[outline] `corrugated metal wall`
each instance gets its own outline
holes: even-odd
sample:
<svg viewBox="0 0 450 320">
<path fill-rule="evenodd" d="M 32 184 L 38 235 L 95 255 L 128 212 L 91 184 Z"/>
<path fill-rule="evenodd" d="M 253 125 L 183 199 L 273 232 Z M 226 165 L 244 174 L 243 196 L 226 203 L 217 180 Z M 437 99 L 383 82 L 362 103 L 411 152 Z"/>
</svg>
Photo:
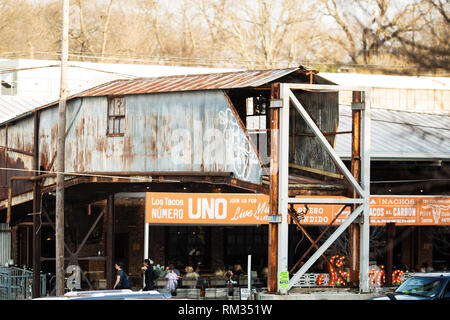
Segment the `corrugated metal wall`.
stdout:
<svg viewBox="0 0 450 320">
<path fill-rule="evenodd" d="M 0 189 L 0 198 L 3 199 L 8 197 L 8 190 L 6 187 L 8 184 L 8 179 L 13 176 L 26 176 L 33 175 L 33 173 L 27 170 L 33 169 L 33 158 L 31 155 L 34 149 L 33 143 L 33 136 L 34 120 L 32 116 L 21 120 L 7 127 L 2 127 L 0 130 L 0 144 L 3 148 L 0 148 L 0 166 L 3 168 L 9 168 L 5 170 L 0 170 L 0 186 L 4 187 Z M 30 191 L 32 187 L 31 183 L 23 181 L 15 181 L 13 185 L 13 195 L 16 195 L 25 191 L 25 190 Z M 8 148 L 7 157 L 6 155 L 6 151 L 4 147 Z M 8 169 L 16 169 L 14 170 L 8 170 Z"/>
<path fill-rule="evenodd" d="M 4 266 L 5 264 L 10 262 L 11 256 L 11 230 L 8 224 L 2 223 L 0 223 L 0 266 Z"/>
<path fill-rule="evenodd" d="M 247 139 L 222 91 L 218 90 L 183 92 L 152 94 L 130 95 L 125 96 L 126 106 L 125 131 L 123 136 L 107 136 L 107 97 L 88 97 L 68 102 L 67 111 L 66 170 L 73 172 L 162 172 L 166 171 L 179 172 L 233 172 L 236 178 L 260 184 L 260 165 L 255 152 Z M 40 118 L 40 164 L 47 171 L 56 151 L 57 117 L 57 108 L 52 107 L 42 111 Z M 54 181 L 47 179 L 46 184 Z"/>
<path fill-rule="evenodd" d="M 299 113 L 295 110 L 295 142 L 295 153 L 292 152 L 292 145 L 290 145 L 291 149 L 291 154 L 290 161 L 295 164 L 309 167 L 331 172 L 337 173 L 336 167 L 322 145 L 317 138 L 313 136 L 301 135 L 302 134 L 311 134 L 312 131 L 303 119 Z M 336 132 L 338 127 L 339 118 L 338 95 L 336 92 L 324 93 L 311 93 L 306 91 L 294 93 L 316 124 L 323 132 Z M 326 135 L 327 139 L 334 148 L 336 135 Z M 294 116 L 291 116 L 291 122 L 290 127 L 293 127 Z"/>
</svg>

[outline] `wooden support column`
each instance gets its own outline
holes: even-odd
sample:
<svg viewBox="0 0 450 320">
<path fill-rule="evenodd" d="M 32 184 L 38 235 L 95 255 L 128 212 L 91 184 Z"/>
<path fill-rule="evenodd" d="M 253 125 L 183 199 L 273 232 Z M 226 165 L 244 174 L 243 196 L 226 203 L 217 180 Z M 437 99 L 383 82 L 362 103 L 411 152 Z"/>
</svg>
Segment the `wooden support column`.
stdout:
<svg viewBox="0 0 450 320">
<path fill-rule="evenodd" d="M 393 261 L 394 254 L 394 250 L 395 228 L 395 223 L 387 223 L 386 226 L 386 271 L 385 280 L 386 285 L 391 286 L 392 284 Z"/>
<path fill-rule="evenodd" d="M 32 239 L 33 243 L 33 274 L 32 297 L 35 298 L 40 297 L 41 293 L 40 273 L 41 269 L 41 227 L 42 223 L 41 212 L 41 202 L 40 181 L 36 178 L 33 182 L 33 235 Z M 39 114 L 36 110 L 34 114 L 34 151 L 33 168 L 35 170 L 35 176 L 39 176 Z"/>
<path fill-rule="evenodd" d="M 107 236 L 107 261 L 106 265 L 107 289 L 111 290 L 113 287 L 114 281 L 113 283 L 114 267 L 114 233 L 115 235 L 114 224 L 115 219 L 114 210 L 114 195 L 109 195 L 107 199 L 108 217 L 107 219 L 108 223 Z"/>
<path fill-rule="evenodd" d="M 352 108 L 352 147 L 351 168 L 351 172 L 357 181 L 360 181 L 361 171 L 361 110 L 356 110 Z M 349 259 L 350 267 L 350 285 L 355 286 L 359 286 L 359 264 L 360 256 L 359 258 L 360 248 L 360 227 L 357 221 L 350 225 L 349 229 L 350 235 L 350 241 L 349 248 L 350 255 Z M 361 103 L 361 92 L 357 91 L 352 92 L 352 105 Z M 354 198 L 358 198 L 358 193 L 353 189 L 351 196 Z M 356 206 L 353 206 L 352 211 L 356 210 Z"/>
<path fill-rule="evenodd" d="M 271 141 L 270 146 L 271 149 L 270 154 L 270 189 L 269 193 L 270 199 L 270 215 L 278 215 L 278 205 L 279 183 L 278 175 L 279 153 L 279 126 L 280 120 L 279 115 L 280 113 L 279 108 L 270 107 L 270 137 Z M 267 289 L 269 293 L 275 293 L 277 289 L 278 255 L 278 223 L 269 223 L 268 230 L 269 228 L 268 243 L 268 272 Z M 271 85 L 271 99 L 280 99 L 280 87 L 278 82 Z"/>
</svg>

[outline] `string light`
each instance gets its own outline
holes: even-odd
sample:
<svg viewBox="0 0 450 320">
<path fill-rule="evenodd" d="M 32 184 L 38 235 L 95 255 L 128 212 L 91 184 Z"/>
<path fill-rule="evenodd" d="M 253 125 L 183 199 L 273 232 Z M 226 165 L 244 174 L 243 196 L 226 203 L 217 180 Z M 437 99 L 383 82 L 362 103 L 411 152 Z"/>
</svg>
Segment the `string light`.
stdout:
<svg viewBox="0 0 450 320">
<path fill-rule="evenodd" d="M 336 285 L 336 278 L 337 280 L 337 284 L 340 285 L 346 285 L 346 281 L 343 279 L 347 278 L 347 282 L 350 275 L 350 272 L 339 271 L 339 275 L 342 276 L 338 278 L 335 270 L 333 266 L 333 265 L 337 267 L 338 268 L 342 267 L 344 264 L 344 259 L 347 257 L 343 256 L 336 255 L 332 257 L 331 257 L 329 266 L 328 267 L 330 277 L 329 286 L 333 286 Z"/>
<path fill-rule="evenodd" d="M 316 285 L 321 286 L 323 285 L 324 277 L 325 279 L 325 274 L 321 274 L 317 277 L 316 284 Z"/>
<path fill-rule="evenodd" d="M 330 258 L 328 268 L 330 280 L 329 281 L 328 286 L 342 285 L 346 285 L 350 280 L 350 271 L 345 272 L 343 271 L 339 271 L 339 275 L 342 277 L 337 278 L 337 273 L 334 266 L 338 267 L 342 267 L 344 263 L 345 256 L 334 255 Z M 373 286 L 382 286 L 385 284 L 386 278 L 384 267 L 384 265 L 380 265 L 379 267 L 376 266 L 371 268 L 369 271 L 369 283 Z M 392 285 L 398 285 L 402 283 L 401 279 L 404 272 L 401 270 L 394 270 L 392 274 Z M 317 278 L 316 283 L 317 286 L 323 286 L 326 274 L 321 273 Z"/>
<path fill-rule="evenodd" d="M 401 279 L 403 275 L 404 272 L 401 270 L 395 270 L 392 275 L 392 283 L 393 285 L 397 285 L 401 284 Z"/>
</svg>

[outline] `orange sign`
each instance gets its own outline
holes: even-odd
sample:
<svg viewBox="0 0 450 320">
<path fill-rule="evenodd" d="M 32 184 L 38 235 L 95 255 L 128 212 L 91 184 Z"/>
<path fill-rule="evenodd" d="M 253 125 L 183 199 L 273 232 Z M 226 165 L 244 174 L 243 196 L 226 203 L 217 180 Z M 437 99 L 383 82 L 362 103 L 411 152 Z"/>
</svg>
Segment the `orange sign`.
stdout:
<svg viewBox="0 0 450 320">
<path fill-rule="evenodd" d="M 371 196 L 370 207 L 370 220 L 371 224 L 377 224 L 394 223 L 398 225 L 450 225 L 450 197 L 438 196 Z"/>
<path fill-rule="evenodd" d="M 268 196 L 261 194 L 223 194 L 219 193 L 209 194 L 183 193 L 146 193 L 146 222 L 150 223 L 171 224 L 222 224 L 226 225 L 239 224 L 268 224 L 269 207 Z"/>
<path fill-rule="evenodd" d="M 369 220 L 371 225 L 383 225 L 387 223 L 394 223 L 397 225 L 442 225 L 450 225 L 450 197 L 440 196 L 371 196 L 370 205 L 370 215 Z M 303 205 L 294 206 L 298 213 L 305 214 L 301 224 L 308 225 L 318 225 L 329 224 L 342 208 L 342 205 L 308 205 L 308 209 Z M 336 224 L 340 224 L 347 218 L 351 211 L 350 207 L 344 210 L 335 222 Z"/>
<path fill-rule="evenodd" d="M 269 196 L 262 194 L 222 194 L 218 193 L 210 194 L 180 193 L 146 193 L 146 222 L 161 224 L 220 224 L 224 225 L 243 224 L 267 224 L 269 211 Z M 394 223 L 398 225 L 450 225 L 450 197 L 436 196 L 371 196 L 370 207 L 370 225 L 383 225 L 387 223 Z M 295 210 L 302 216 L 301 223 L 305 225 L 328 225 L 341 209 L 343 205 L 331 205 L 315 204 L 313 205 L 294 205 Z M 352 211 L 347 207 L 335 221 L 336 225 L 341 224 Z"/>
</svg>

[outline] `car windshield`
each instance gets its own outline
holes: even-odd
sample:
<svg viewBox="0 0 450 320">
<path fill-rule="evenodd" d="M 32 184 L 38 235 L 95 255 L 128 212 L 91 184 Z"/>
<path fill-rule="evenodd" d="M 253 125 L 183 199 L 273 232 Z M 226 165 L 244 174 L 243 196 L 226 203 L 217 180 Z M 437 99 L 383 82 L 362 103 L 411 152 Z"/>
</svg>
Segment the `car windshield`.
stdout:
<svg viewBox="0 0 450 320">
<path fill-rule="evenodd" d="M 434 277 L 412 277 L 406 281 L 395 290 L 395 294 L 396 293 L 419 296 L 424 297 L 431 297 L 429 298 L 435 297 L 438 293 L 443 281 Z"/>
</svg>

